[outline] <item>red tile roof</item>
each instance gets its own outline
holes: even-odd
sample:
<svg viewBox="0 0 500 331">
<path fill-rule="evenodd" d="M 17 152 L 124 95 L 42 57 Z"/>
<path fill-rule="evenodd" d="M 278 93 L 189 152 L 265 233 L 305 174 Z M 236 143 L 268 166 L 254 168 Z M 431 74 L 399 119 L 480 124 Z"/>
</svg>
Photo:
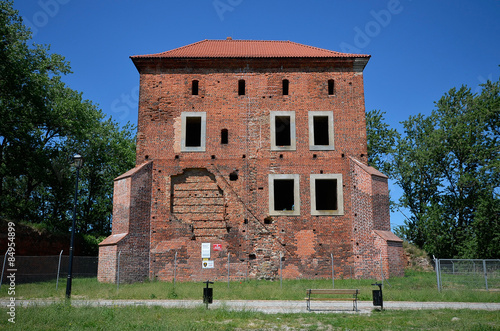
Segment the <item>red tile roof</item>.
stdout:
<svg viewBox="0 0 500 331">
<path fill-rule="evenodd" d="M 319 48 L 288 41 L 247 40 L 233 40 L 229 38 L 225 40 L 204 40 L 165 52 L 154 54 L 141 55 L 131 56 L 132 59 L 145 58 L 291 58 L 301 57 L 322 58 L 341 58 L 345 57 L 354 58 L 369 58 L 371 55 L 342 53 Z"/>
<path fill-rule="evenodd" d="M 350 159 L 356 163 L 365 171 L 369 174 L 385 178 L 389 178 L 387 176 L 376 169 L 370 166 L 368 166 L 355 159 L 351 157 Z"/>
<path fill-rule="evenodd" d="M 403 240 L 398 237 L 393 233 L 391 231 L 373 230 L 374 232 L 375 233 L 385 240 L 388 241 L 403 242 Z"/>
</svg>

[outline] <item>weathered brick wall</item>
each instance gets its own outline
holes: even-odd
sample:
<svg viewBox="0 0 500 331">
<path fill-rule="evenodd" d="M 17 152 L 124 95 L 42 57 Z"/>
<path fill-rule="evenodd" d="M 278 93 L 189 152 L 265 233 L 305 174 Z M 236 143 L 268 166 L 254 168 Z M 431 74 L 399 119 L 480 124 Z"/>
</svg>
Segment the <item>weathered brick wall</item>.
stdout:
<svg viewBox="0 0 500 331">
<path fill-rule="evenodd" d="M 354 216 L 352 228 L 352 243 L 354 254 L 352 260 L 355 266 L 356 273 L 356 277 L 367 277 L 374 278 L 377 271 L 378 263 L 377 265 L 379 251 L 374 246 L 373 229 L 374 225 L 373 220 L 373 211 L 372 197 L 373 195 L 372 176 L 367 172 L 353 159 L 351 162 L 351 173 L 353 180 L 352 208 Z"/>
<path fill-rule="evenodd" d="M 390 201 L 388 187 L 388 179 L 385 177 L 374 176 L 372 178 L 372 193 L 373 215 L 373 223 L 374 229 L 381 230 L 390 231 Z"/>
<path fill-rule="evenodd" d="M 100 243 L 99 254 L 98 279 L 104 282 L 115 282 L 119 256 L 120 282 L 143 281 L 149 277 L 150 215 L 151 210 L 152 170 L 152 161 L 135 168 L 115 180 L 115 195 L 113 200 L 117 202 L 114 207 L 112 235 Z"/>
<path fill-rule="evenodd" d="M 147 160 L 172 159 L 177 155 L 181 158 L 195 159 L 226 158 L 258 157 L 264 159 L 273 159 L 284 153 L 297 158 L 311 158 L 315 153 L 319 157 L 340 158 L 341 154 L 354 156 L 366 163 L 366 133 L 364 113 L 363 78 L 361 72 L 332 70 L 332 68 L 309 68 L 291 69 L 286 72 L 276 69 L 256 68 L 248 72 L 238 72 L 221 67 L 216 69 L 180 70 L 158 70 L 141 74 L 141 85 L 139 105 L 137 152 L 137 165 Z M 293 152 L 275 152 L 270 150 L 270 111 L 284 111 L 295 111 L 297 130 L 297 150 Z M 334 118 L 336 151 L 318 151 L 314 153 L 309 150 L 308 115 L 309 110 L 332 110 Z M 180 153 L 181 121 L 181 112 L 207 112 L 207 131 L 206 152 L 188 153 Z M 285 78 L 290 81 L 290 93 L 286 96 L 281 95 L 281 81 Z M 335 95 L 328 95 L 326 89 L 328 79 L 334 79 L 336 83 Z M 238 79 L 246 80 L 246 95 L 238 96 Z M 220 135 L 223 128 L 228 129 L 229 143 L 225 145 L 220 143 Z M 191 83 L 193 79 L 199 80 L 199 95 L 191 95 Z"/>
<path fill-rule="evenodd" d="M 400 277 L 404 276 L 404 268 L 406 264 L 406 260 L 403 249 L 402 242 L 389 241 L 388 244 L 387 250 L 389 275 L 392 277 Z"/>
<path fill-rule="evenodd" d="M 106 246 L 100 246 L 99 251 L 98 274 L 98 281 L 101 282 L 111 282 L 111 283 L 116 281 L 117 261 L 117 245 L 108 245 Z"/>
<path fill-rule="evenodd" d="M 389 229 L 387 179 L 379 179 L 367 170 L 367 151 L 362 72 L 345 63 L 322 61 L 248 59 L 216 61 L 172 61 L 166 64 L 141 67 L 137 151 L 137 166 L 149 161 L 150 177 L 139 179 L 141 189 L 134 191 L 134 181 L 115 185 L 116 190 L 130 190 L 130 203 L 127 209 L 127 194 L 118 194 L 113 224 L 113 234 L 121 232 L 130 217 L 128 235 L 117 244 L 127 262 L 120 272 L 124 274 L 148 271 L 149 278 L 172 280 L 175 271 L 178 280 L 224 280 L 227 276 L 227 258 L 230 254 L 230 275 L 232 279 L 251 278 L 273 279 L 279 276 L 280 257 L 285 278 L 319 278 L 331 276 L 331 256 L 333 255 L 336 277 L 372 277 L 379 266 L 374 260 L 381 248 L 375 246 L 374 228 Z M 321 174 L 342 175 L 344 215 L 311 216 L 311 176 Z M 269 174 L 291 174 L 299 176 L 300 213 L 293 216 L 269 216 Z M 309 150 L 309 111 L 333 111 L 335 149 L 329 151 Z M 182 112 L 206 112 L 206 151 L 181 152 Z M 295 111 L 296 150 L 271 151 L 271 115 L 272 111 Z M 219 244 L 222 250 L 212 252 L 213 269 L 202 269 L 201 243 Z M 290 80 L 289 95 L 282 95 L 282 79 Z M 199 95 L 191 95 L 192 80 L 199 80 Z M 246 85 L 245 95 L 238 95 L 238 82 L 244 78 Z M 328 79 L 335 80 L 335 95 L 328 95 Z M 228 132 L 228 144 L 221 144 L 221 132 L 225 128 Z M 141 277 L 128 276 L 127 280 L 137 280 Z"/>
</svg>

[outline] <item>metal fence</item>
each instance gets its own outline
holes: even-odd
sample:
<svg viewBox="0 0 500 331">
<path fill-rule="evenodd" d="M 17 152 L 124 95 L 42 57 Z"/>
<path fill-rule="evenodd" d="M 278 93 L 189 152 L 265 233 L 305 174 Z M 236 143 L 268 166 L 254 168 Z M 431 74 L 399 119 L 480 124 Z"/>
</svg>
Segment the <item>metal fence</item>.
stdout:
<svg viewBox="0 0 500 331">
<path fill-rule="evenodd" d="M 17 284 L 52 280 L 56 279 L 63 280 L 67 277 L 69 261 L 69 256 L 60 254 L 55 256 L 15 256 L 15 269 L 9 268 L 8 264 L 4 264 L 5 257 L 3 255 L 0 262 L 0 268 L 2 268 L 2 283 L 6 283 L 8 274 L 8 270 L 15 270 L 15 278 Z M 98 257 L 73 256 L 73 264 L 72 277 L 96 277 L 98 268 Z"/>
<path fill-rule="evenodd" d="M 475 289 L 488 291 L 493 289 L 500 290 L 500 259 L 434 259 L 437 280 L 438 290 L 447 289 Z"/>
</svg>

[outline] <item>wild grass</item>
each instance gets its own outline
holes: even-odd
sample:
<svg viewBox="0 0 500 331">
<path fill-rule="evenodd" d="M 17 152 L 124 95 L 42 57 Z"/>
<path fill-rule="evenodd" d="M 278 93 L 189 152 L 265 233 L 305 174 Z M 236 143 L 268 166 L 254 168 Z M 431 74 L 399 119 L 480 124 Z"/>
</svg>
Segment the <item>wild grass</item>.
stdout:
<svg viewBox="0 0 500 331">
<path fill-rule="evenodd" d="M 74 307 L 61 303 L 54 305 L 23 308 L 19 307 L 16 312 L 16 323 L 12 324 L 7 321 L 5 308 L 0 309 L 0 329 L 7 328 L 14 330 L 171 330 L 268 330 L 272 329 L 281 330 L 498 330 L 500 326 L 500 313 L 493 311 L 453 310 L 387 311 L 375 311 L 370 315 L 348 314 L 317 314 L 311 313 L 289 314 L 267 314 L 250 311 L 231 311 L 223 308 L 206 310 L 203 306 L 191 309 L 186 309 L 138 306 L 116 307 Z"/>
<path fill-rule="evenodd" d="M 174 287 L 173 282 L 147 281 L 141 283 L 127 284 L 120 284 L 119 290 L 115 284 L 98 283 L 96 278 L 74 278 L 72 286 L 72 298 L 79 299 L 188 299 L 201 300 L 204 283 L 184 282 L 176 282 Z M 383 294 L 385 301 L 433 301 L 456 302 L 500 302 L 500 291 L 493 290 L 489 291 L 470 289 L 462 287 L 448 289 L 438 292 L 435 273 L 412 271 L 407 271 L 405 277 L 392 278 L 384 283 Z M 327 279 L 321 280 L 283 280 L 281 287 L 279 281 L 261 281 L 255 280 L 236 282 L 231 282 L 228 287 L 227 282 L 217 282 L 213 285 L 214 291 L 214 300 L 304 300 L 306 288 L 332 288 L 332 281 Z M 66 284 L 63 279 L 59 284 L 57 291 L 55 281 L 26 284 L 17 284 L 16 289 L 16 299 L 64 299 Z M 343 288 L 360 289 L 361 293 L 358 299 L 372 301 L 372 290 L 379 289 L 372 285 L 376 280 L 360 280 L 347 279 L 343 280 L 335 280 L 335 288 Z M 8 298 L 8 287 L 3 285 L 0 291 L 0 298 Z"/>
</svg>

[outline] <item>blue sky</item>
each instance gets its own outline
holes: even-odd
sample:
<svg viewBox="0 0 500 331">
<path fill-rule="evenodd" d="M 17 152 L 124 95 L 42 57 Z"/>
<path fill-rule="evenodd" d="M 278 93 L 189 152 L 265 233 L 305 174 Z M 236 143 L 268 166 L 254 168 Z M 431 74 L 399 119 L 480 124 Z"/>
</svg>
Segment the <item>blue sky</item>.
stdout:
<svg viewBox="0 0 500 331">
<path fill-rule="evenodd" d="M 500 75 L 500 0 L 467 1 L 463 0 L 313 0 L 309 1 L 219 0 L 169 1 L 159 0 L 14 0 L 14 6 L 34 33 L 33 42 L 51 45 L 51 51 L 63 55 L 71 64 L 73 73 L 63 79 L 70 87 L 83 93 L 84 98 L 91 100 L 120 124 L 137 123 L 137 111 L 139 76 L 128 56 L 161 52 L 206 39 L 224 39 L 230 35 L 233 39 L 288 40 L 331 50 L 368 54 L 373 55 L 364 71 L 366 110 L 379 109 L 386 112 L 386 122 L 401 132 L 401 122 L 418 113 L 429 114 L 434 107 L 434 102 L 450 89 L 465 84 L 477 92 L 480 84 L 488 79 L 496 81 Z M 390 215 L 392 226 L 402 224 L 404 219 L 401 213 L 396 212 Z M 391 184 L 392 199 L 397 199 L 398 189 Z"/>
</svg>

